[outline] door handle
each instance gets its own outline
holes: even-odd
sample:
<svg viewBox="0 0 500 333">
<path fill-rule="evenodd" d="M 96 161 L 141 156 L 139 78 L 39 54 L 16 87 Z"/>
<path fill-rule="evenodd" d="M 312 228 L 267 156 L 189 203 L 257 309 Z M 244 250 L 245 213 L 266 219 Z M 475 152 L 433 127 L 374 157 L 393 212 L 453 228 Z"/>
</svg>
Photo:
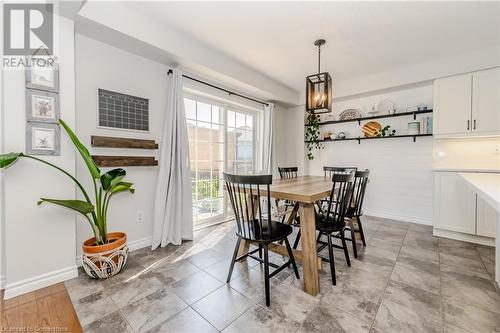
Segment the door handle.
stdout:
<svg viewBox="0 0 500 333">
<path fill-rule="evenodd" d="M 467 130 L 470 130 L 470 120 L 467 120 Z"/>
<path fill-rule="evenodd" d="M 473 123 L 473 129 L 476 130 L 476 121 L 474 118 Z"/>
</svg>

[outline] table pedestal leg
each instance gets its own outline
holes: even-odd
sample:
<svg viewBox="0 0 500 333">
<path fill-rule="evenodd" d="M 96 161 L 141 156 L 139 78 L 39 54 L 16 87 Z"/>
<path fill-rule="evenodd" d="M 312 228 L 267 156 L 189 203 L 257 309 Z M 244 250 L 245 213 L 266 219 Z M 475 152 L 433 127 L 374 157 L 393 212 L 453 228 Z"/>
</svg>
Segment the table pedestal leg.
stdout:
<svg viewBox="0 0 500 333">
<path fill-rule="evenodd" d="M 303 267 L 304 291 L 314 296 L 318 294 L 320 290 L 319 283 L 319 279 L 316 237 L 315 217 L 314 204 L 312 203 L 300 203 L 300 219 L 301 237 L 303 257 Z"/>
</svg>

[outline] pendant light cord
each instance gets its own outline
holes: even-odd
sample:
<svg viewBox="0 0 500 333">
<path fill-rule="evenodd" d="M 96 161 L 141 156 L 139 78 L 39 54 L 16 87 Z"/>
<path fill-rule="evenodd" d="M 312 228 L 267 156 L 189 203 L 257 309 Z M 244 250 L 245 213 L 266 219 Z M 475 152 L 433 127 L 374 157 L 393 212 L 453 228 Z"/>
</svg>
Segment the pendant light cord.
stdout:
<svg viewBox="0 0 500 333">
<path fill-rule="evenodd" d="M 321 71 L 320 70 L 321 59 L 320 57 L 321 49 L 321 45 L 318 45 L 318 75 Z"/>
</svg>

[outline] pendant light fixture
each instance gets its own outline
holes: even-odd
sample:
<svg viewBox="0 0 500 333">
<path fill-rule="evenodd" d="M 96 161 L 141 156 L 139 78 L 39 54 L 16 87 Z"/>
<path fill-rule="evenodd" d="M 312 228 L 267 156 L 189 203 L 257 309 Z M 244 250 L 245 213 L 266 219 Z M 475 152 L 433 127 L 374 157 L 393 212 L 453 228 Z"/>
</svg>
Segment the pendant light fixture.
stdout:
<svg viewBox="0 0 500 333">
<path fill-rule="evenodd" d="M 332 80 L 328 72 L 321 72 L 321 46 L 327 42 L 323 39 L 318 39 L 314 43 L 318 48 L 318 73 L 306 77 L 306 111 L 315 114 L 331 112 L 332 110 Z"/>
</svg>

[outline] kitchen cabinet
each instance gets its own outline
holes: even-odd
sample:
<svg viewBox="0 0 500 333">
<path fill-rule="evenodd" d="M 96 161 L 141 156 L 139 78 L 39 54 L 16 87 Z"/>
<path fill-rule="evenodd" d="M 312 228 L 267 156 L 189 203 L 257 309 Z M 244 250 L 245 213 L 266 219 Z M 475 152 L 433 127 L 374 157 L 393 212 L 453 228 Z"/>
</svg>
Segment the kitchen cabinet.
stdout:
<svg viewBox="0 0 500 333">
<path fill-rule="evenodd" d="M 434 85 L 434 124 L 433 133 L 438 138 L 447 138 L 492 135 L 500 135 L 500 68 L 494 68 L 492 69 L 448 77 L 435 80 Z"/>
<path fill-rule="evenodd" d="M 436 172 L 434 177 L 434 227 L 444 230 L 479 236 L 495 238 L 496 233 L 496 224 L 498 213 L 481 198 L 457 173 L 451 172 Z"/>
<path fill-rule="evenodd" d="M 477 227 L 476 234 L 482 236 L 490 237 L 494 238 L 496 234 L 496 226 L 498 214 L 494 208 L 489 205 L 479 196 L 477 196 L 476 201 L 476 209 Z"/>
</svg>

